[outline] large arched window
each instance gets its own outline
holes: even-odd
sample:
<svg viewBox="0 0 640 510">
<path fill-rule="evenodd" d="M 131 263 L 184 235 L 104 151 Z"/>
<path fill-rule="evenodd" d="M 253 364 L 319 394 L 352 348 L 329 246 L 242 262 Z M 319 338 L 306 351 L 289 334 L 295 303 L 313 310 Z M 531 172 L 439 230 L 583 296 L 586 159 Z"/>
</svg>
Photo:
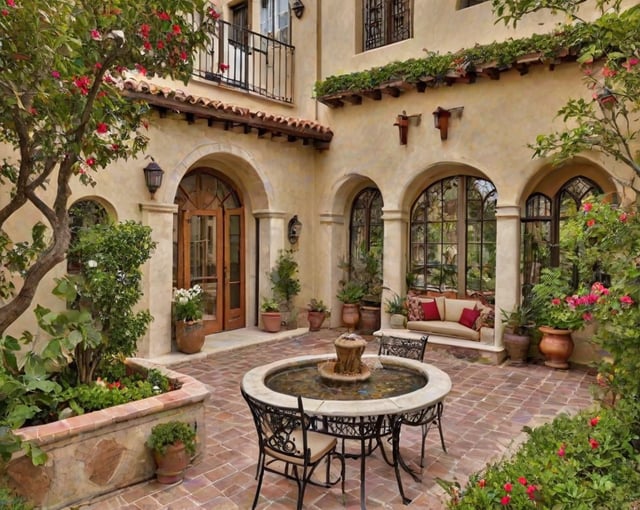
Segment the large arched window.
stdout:
<svg viewBox="0 0 640 510">
<path fill-rule="evenodd" d="M 412 288 L 437 292 L 454 292 L 461 296 L 482 292 L 489 301 L 493 300 L 495 285 L 496 226 L 495 213 L 497 193 L 491 181 L 469 176 L 456 176 L 439 181 L 430 186 L 418 197 L 411 210 L 410 237 L 410 275 Z"/>
<path fill-rule="evenodd" d="M 71 237 L 70 246 L 73 246 L 78 237 L 79 232 L 83 229 L 91 227 L 100 224 L 105 224 L 108 220 L 108 215 L 106 209 L 99 203 L 94 200 L 88 199 L 76 201 L 69 209 L 69 222 Z M 81 269 L 81 264 L 80 255 L 68 253 L 67 260 L 67 273 L 78 273 Z"/>
<path fill-rule="evenodd" d="M 581 208 L 583 202 L 588 198 L 602 194 L 602 189 L 590 179 L 578 175 L 565 183 L 553 197 L 549 197 L 541 193 L 534 193 L 527 199 L 522 231 L 523 295 L 528 296 L 530 287 L 538 281 L 541 269 L 545 267 L 557 267 L 563 264 L 563 254 L 560 249 L 563 224 Z M 567 268 L 570 272 L 573 268 Z"/>
<path fill-rule="evenodd" d="M 379 190 L 375 188 L 366 188 L 359 193 L 354 199 L 351 212 L 350 225 L 350 261 L 353 262 L 361 258 L 366 254 L 372 251 L 382 254 L 383 233 L 382 210 L 383 203 L 381 194 Z"/>
</svg>

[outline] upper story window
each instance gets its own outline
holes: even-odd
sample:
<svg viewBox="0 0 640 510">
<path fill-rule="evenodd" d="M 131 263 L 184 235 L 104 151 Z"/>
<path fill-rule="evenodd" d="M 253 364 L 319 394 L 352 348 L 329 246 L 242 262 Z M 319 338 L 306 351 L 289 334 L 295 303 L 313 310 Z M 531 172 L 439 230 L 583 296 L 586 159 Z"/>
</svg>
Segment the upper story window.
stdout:
<svg viewBox="0 0 640 510">
<path fill-rule="evenodd" d="M 411 7 L 413 0 L 364 0 L 363 9 L 363 48 L 365 51 L 383 46 L 410 38 L 412 36 L 413 18 Z"/>
<path fill-rule="evenodd" d="M 289 0 L 261 0 L 261 6 L 260 25 L 261 33 L 285 43 L 289 43 L 290 39 L 290 21 Z"/>
<path fill-rule="evenodd" d="M 479 4 L 487 2 L 489 0 L 460 0 L 459 7 L 457 8 L 462 9 L 469 7 Z"/>
</svg>

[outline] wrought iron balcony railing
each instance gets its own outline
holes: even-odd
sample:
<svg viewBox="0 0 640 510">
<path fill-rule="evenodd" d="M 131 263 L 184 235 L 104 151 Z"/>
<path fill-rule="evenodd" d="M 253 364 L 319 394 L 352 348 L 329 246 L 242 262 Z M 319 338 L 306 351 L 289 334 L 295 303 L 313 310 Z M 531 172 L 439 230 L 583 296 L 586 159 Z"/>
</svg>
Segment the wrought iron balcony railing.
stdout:
<svg viewBox="0 0 640 510">
<path fill-rule="evenodd" d="M 220 20 L 216 20 L 216 29 L 212 36 L 210 47 L 196 56 L 193 74 L 201 78 L 244 90 L 269 98 L 289 103 L 293 102 L 294 53 L 296 47 L 230 23 Z"/>
</svg>

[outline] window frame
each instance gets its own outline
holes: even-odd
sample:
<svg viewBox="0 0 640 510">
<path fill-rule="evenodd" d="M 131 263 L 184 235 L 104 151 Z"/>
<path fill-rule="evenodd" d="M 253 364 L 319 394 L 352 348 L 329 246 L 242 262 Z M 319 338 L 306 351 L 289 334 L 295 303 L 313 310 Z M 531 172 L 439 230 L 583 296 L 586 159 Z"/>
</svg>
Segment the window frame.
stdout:
<svg viewBox="0 0 640 510">
<path fill-rule="evenodd" d="M 413 0 L 362 0 L 362 51 L 367 51 L 412 38 L 413 34 Z"/>
</svg>

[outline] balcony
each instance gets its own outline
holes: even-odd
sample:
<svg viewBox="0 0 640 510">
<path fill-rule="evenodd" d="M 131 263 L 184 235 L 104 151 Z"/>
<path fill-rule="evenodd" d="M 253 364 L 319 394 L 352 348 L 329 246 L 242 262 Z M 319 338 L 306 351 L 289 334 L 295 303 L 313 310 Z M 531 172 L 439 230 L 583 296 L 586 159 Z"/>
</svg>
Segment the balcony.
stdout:
<svg viewBox="0 0 640 510">
<path fill-rule="evenodd" d="M 294 52 L 296 47 L 222 20 L 217 20 L 216 29 L 211 38 L 211 44 L 208 49 L 199 53 L 195 60 L 193 74 L 203 79 L 256 94 L 263 97 L 289 103 L 293 103 Z"/>
</svg>

